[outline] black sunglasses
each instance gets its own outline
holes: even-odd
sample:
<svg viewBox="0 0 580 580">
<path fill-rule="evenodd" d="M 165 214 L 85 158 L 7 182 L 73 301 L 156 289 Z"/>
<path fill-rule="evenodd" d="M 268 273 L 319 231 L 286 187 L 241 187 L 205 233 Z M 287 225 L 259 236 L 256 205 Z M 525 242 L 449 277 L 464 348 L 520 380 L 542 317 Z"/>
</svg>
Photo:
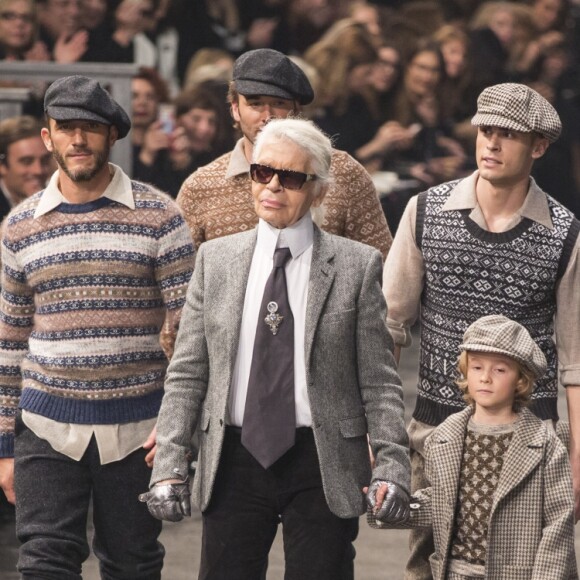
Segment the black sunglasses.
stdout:
<svg viewBox="0 0 580 580">
<path fill-rule="evenodd" d="M 289 170 L 283 170 L 277 169 L 264 165 L 254 163 L 250 165 L 250 175 L 252 180 L 258 183 L 267 184 L 273 179 L 274 175 L 277 175 L 281 186 L 288 189 L 295 190 L 301 189 L 304 184 L 309 181 L 313 181 L 317 179 L 316 175 Z"/>
</svg>

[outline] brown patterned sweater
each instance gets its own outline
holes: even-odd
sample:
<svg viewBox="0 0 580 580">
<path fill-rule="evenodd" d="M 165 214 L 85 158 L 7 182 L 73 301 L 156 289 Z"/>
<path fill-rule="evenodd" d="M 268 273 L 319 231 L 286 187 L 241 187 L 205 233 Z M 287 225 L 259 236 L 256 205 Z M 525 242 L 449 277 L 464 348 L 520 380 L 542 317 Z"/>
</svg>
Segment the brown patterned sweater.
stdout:
<svg viewBox="0 0 580 580">
<path fill-rule="evenodd" d="M 488 525 L 495 492 L 503 465 L 503 460 L 512 438 L 515 424 L 503 425 L 487 425 L 477 424 L 470 420 L 467 429 L 459 485 L 454 537 L 451 546 L 451 558 L 467 562 L 481 566 L 485 566 L 487 546 Z"/>
<path fill-rule="evenodd" d="M 253 229 L 258 221 L 254 210 L 248 164 L 243 152 L 241 139 L 232 152 L 227 153 L 196 171 L 184 182 L 176 201 L 182 209 L 191 231 L 195 247 L 208 240 Z M 391 245 L 392 238 L 374 186 L 366 170 L 348 154 L 334 149 L 331 166 L 333 182 L 324 200 L 324 220 L 321 226 L 325 231 L 370 245 L 378 249 L 385 258 Z"/>
</svg>

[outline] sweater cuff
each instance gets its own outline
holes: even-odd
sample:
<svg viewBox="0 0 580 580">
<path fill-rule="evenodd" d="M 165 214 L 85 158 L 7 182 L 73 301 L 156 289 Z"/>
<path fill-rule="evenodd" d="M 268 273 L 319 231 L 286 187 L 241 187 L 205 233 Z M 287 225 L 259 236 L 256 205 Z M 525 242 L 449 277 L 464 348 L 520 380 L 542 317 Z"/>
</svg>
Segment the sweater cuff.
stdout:
<svg viewBox="0 0 580 580">
<path fill-rule="evenodd" d="M 409 347 L 412 342 L 412 337 L 409 326 L 398 322 L 392 319 L 387 318 L 387 326 L 395 344 L 402 347 Z"/>
<path fill-rule="evenodd" d="M 2 433 L 0 436 L 0 458 L 10 458 L 14 457 L 14 434 L 10 433 Z"/>
</svg>

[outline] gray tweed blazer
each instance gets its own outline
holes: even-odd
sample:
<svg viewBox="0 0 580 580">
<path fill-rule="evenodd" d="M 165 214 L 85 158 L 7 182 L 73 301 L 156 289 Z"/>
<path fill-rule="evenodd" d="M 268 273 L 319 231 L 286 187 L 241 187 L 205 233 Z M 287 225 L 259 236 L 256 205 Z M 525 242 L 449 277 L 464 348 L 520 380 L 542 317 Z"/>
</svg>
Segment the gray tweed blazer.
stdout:
<svg viewBox="0 0 580 580">
<path fill-rule="evenodd" d="M 404 427 L 402 389 L 392 354 L 392 341 L 386 326 L 386 307 L 381 290 L 382 264 L 379 252 L 368 246 L 325 233 L 315 227 L 305 329 L 305 356 L 308 392 L 325 496 L 332 512 L 343 518 L 360 516 L 365 510 L 362 488 L 374 478 L 388 479 L 408 490 L 411 486 L 407 435 Z M 200 436 L 198 466 L 194 480 L 192 496 L 194 503 L 203 511 L 208 507 L 219 463 L 224 435 L 228 398 L 237 351 L 246 286 L 257 235 L 254 230 L 206 242 L 200 248 L 182 316 L 174 354 L 168 369 L 163 400 L 157 426 L 157 450 L 151 483 L 187 474 L 187 453 L 192 434 L 198 424 Z M 371 473 L 367 441 L 367 434 L 375 457 L 375 465 Z"/>
<path fill-rule="evenodd" d="M 574 528 L 572 479 L 567 450 L 554 432 L 528 410 L 524 408 L 505 457 L 490 516 L 487 543 L 486 580 L 566 580 L 578 578 L 574 547 Z M 411 520 L 401 527 L 433 527 L 435 552 L 430 559 L 434 580 L 445 580 L 449 550 L 452 540 L 461 465 L 466 428 L 471 412 L 470 407 L 446 419 L 426 441 L 426 475 L 433 486 L 417 491 L 412 498 Z M 375 527 L 396 527 L 375 522 L 370 514 L 369 523 Z"/>
</svg>

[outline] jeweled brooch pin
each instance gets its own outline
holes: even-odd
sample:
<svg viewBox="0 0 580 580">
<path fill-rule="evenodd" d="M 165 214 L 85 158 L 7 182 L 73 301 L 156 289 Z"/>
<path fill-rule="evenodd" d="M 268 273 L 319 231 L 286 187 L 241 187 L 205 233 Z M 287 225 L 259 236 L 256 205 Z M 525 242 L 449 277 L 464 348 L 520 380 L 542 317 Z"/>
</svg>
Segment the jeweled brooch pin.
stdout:
<svg viewBox="0 0 580 580">
<path fill-rule="evenodd" d="M 273 301 L 268 303 L 267 307 L 268 313 L 264 320 L 269 327 L 273 335 L 277 334 L 279 327 L 284 317 L 278 313 L 278 304 Z"/>
</svg>

